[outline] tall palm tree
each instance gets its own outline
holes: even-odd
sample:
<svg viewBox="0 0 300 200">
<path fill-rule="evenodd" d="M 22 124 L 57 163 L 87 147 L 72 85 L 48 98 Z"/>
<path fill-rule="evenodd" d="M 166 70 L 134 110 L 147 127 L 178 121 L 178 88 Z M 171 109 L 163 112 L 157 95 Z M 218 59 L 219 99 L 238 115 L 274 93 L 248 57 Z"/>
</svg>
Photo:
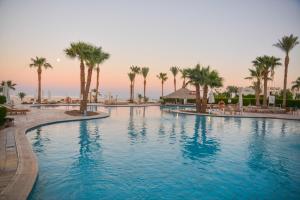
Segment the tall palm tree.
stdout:
<svg viewBox="0 0 300 200">
<path fill-rule="evenodd" d="M 261 83 L 263 76 L 263 71 L 261 66 L 254 66 L 254 69 L 249 69 L 250 75 L 250 76 L 244 79 L 253 80 L 253 87 L 255 91 L 256 105 L 256 106 L 260 106 L 260 99 L 261 87 Z"/>
<path fill-rule="evenodd" d="M 168 78 L 166 73 L 159 73 L 157 76 L 157 78 L 161 80 L 162 87 L 161 85 L 162 89 L 162 98 L 164 95 L 164 91 L 163 93 L 164 89 L 163 90 L 164 83 Z"/>
<path fill-rule="evenodd" d="M 170 69 L 171 73 L 173 74 L 174 80 L 174 91 L 176 91 L 176 77 L 179 71 L 179 68 L 176 66 L 172 66 Z"/>
<path fill-rule="evenodd" d="M 289 60 L 289 53 L 295 46 L 299 44 L 298 37 L 291 34 L 290 36 L 285 36 L 281 38 L 281 40 L 277 41 L 279 42 L 273 45 L 278 48 L 285 52 L 286 56 L 285 55 L 285 60 L 284 64 L 285 66 L 284 77 L 283 94 L 283 107 L 286 107 L 286 97 L 287 91 L 286 93 L 287 83 L 287 79 Z"/>
<path fill-rule="evenodd" d="M 130 81 L 130 102 L 133 102 L 133 83 L 135 79 L 136 74 L 132 72 L 131 72 L 127 74 L 129 75 L 128 76 Z"/>
<path fill-rule="evenodd" d="M 142 75 L 144 79 L 144 91 L 143 89 L 144 95 L 144 103 L 146 99 L 146 79 L 149 72 L 149 68 L 147 67 L 143 67 L 141 70 Z"/>
<path fill-rule="evenodd" d="M 300 88 L 300 77 L 299 77 L 294 81 L 291 83 L 293 84 L 291 88 L 293 91 L 295 90 L 298 90 L 299 92 Z"/>
<path fill-rule="evenodd" d="M 42 68 L 46 69 L 51 68 L 52 68 L 51 64 L 47 62 L 46 58 L 41 57 L 37 57 L 35 58 L 31 58 L 32 63 L 28 66 L 32 67 L 36 67 L 37 68 L 38 78 L 38 103 L 41 103 L 41 80 Z"/>
<path fill-rule="evenodd" d="M 207 108 L 208 90 L 209 87 L 213 88 L 222 87 L 223 85 L 223 78 L 219 76 L 218 72 L 216 70 L 212 70 L 212 72 L 209 65 L 208 67 L 204 68 L 202 68 L 202 75 L 204 83 L 203 88 L 203 96 L 201 110 L 202 113 L 205 113 Z"/>
<path fill-rule="evenodd" d="M 10 90 L 15 90 L 15 86 L 18 85 L 14 83 L 10 80 L 6 81 L 2 81 L 1 83 L 1 86 L 5 86 L 5 82 L 7 84 L 8 88 L 12 89 Z"/>
<path fill-rule="evenodd" d="M 107 56 L 107 53 L 103 52 L 101 47 L 97 47 L 90 45 L 86 59 L 86 65 L 88 69 L 87 73 L 87 77 L 85 86 L 84 91 L 83 100 L 81 104 L 82 108 L 81 111 L 84 113 L 87 109 L 88 96 L 90 89 L 91 81 L 92 77 L 92 73 L 95 67 L 98 63 L 102 63 L 105 60 L 109 58 L 109 56 Z"/>
<path fill-rule="evenodd" d="M 183 81 L 182 88 L 185 88 L 186 86 L 187 71 L 186 69 L 180 69 L 181 74 L 181 78 L 183 78 Z"/>
<path fill-rule="evenodd" d="M 273 56 L 268 56 L 264 55 L 264 56 L 257 57 L 256 60 L 252 61 L 253 65 L 256 67 L 261 67 L 262 71 L 263 78 L 264 84 L 264 90 L 263 103 L 263 107 L 267 108 L 267 90 L 268 82 L 271 78 L 272 81 L 274 74 L 274 70 L 276 66 L 281 65 L 280 61 L 279 63 L 280 58 L 277 58 Z"/>
<path fill-rule="evenodd" d="M 201 112 L 201 105 L 202 105 L 201 101 L 200 88 L 200 84 L 202 87 L 203 83 L 203 72 L 201 68 L 200 64 L 197 64 L 194 68 L 190 68 L 186 69 L 186 76 L 189 80 L 187 84 L 191 84 L 195 86 L 196 92 L 196 112 Z"/>
<path fill-rule="evenodd" d="M 141 73 L 141 68 L 137 66 L 131 66 L 130 68 L 131 72 L 136 74 L 137 75 Z M 135 75 L 133 82 L 132 95 L 134 100 L 134 95 L 135 81 L 136 76 Z"/>
<path fill-rule="evenodd" d="M 96 86 L 95 90 L 96 88 L 95 95 L 95 102 L 98 103 L 99 86 L 99 79 L 100 69 L 99 65 L 105 60 L 109 58 L 110 55 L 108 53 L 104 53 L 104 51 L 98 58 L 96 61 L 97 66 L 96 69 L 95 68 L 97 74 L 96 75 Z"/>
<path fill-rule="evenodd" d="M 70 47 L 65 49 L 64 51 L 67 56 L 73 59 L 75 58 L 79 59 L 80 63 L 80 91 L 81 99 L 83 98 L 85 86 L 85 64 L 84 62 L 86 61 L 89 51 L 89 49 L 91 45 L 84 42 L 72 42 L 70 45 Z"/>
</svg>

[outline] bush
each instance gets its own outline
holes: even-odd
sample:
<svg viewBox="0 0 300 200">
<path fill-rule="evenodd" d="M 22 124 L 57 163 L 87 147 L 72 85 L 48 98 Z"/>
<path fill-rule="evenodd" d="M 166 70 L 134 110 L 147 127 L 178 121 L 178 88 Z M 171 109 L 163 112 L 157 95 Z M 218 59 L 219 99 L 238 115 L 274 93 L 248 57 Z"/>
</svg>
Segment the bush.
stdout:
<svg viewBox="0 0 300 200">
<path fill-rule="evenodd" d="M 0 104 L 2 104 L 6 103 L 6 97 L 1 95 L 0 96 Z"/>
<path fill-rule="evenodd" d="M 0 107 L 0 125 L 3 125 L 5 121 L 5 116 L 6 118 L 7 111 L 5 107 Z"/>
<path fill-rule="evenodd" d="M 300 100 L 297 100 L 287 99 L 287 107 L 300 108 Z M 256 99 L 254 98 L 243 97 L 243 105 L 245 106 L 252 105 L 256 105 Z M 228 99 L 230 98 L 215 98 L 215 104 L 217 104 L 221 101 L 224 101 L 226 105 L 227 103 L 228 105 Z M 231 100 L 230 104 L 236 104 L 239 102 L 239 98 L 237 97 L 233 98 L 231 98 Z M 163 102 L 166 103 L 174 103 L 177 101 L 174 99 L 163 99 Z M 275 104 L 277 106 L 282 106 L 282 99 L 277 99 L 276 97 Z M 194 103 L 197 101 L 194 99 L 188 99 L 187 103 Z M 181 99 L 177 99 L 178 104 L 179 103 L 183 103 L 183 100 Z M 260 101 L 261 106 L 263 102 L 263 98 L 261 96 Z"/>
</svg>

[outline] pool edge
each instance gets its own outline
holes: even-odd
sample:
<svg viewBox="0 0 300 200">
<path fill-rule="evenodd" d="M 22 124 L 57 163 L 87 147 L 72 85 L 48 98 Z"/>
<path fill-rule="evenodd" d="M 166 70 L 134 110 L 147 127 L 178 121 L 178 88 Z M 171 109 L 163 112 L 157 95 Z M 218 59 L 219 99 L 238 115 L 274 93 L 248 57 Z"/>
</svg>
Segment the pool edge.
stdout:
<svg viewBox="0 0 300 200">
<path fill-rule="evenodd" d="M 26 133 L 31 130 L 33 130 L 39 127 L 53 124 L 77 121 L 100 119 L 106 118 L 110 116 L 109 114 L 101 112 L 98 116 L 76 117 L 72 117 L 68 119 L 64 118 L 60 119 L 55 119 L 43 121 L 36 121 L 35 123 L 28 126 L 25 125 L 20 127 L 15 127 L 14 134 L 17 153 L 18 164 L 17 165 L 17 169 L 14 175 L 0 195 L 0 199 L 15 199 L 24 200 L 28 198 L 34 186 L 38 176 L 38 163 L 36 155 L 33 151 L 31 145 L 26 137 Z"/>
</svg>

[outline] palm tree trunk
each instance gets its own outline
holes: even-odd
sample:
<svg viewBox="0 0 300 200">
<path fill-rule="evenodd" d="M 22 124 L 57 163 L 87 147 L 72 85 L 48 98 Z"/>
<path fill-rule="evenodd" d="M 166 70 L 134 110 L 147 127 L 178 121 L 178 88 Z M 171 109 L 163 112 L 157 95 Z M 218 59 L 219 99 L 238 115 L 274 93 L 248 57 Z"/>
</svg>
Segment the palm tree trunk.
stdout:
<svg viewBox="0 0 300 200">
<path fill-rule="evenodd" d="M 183 83 L 182 88 L 185 88 L 186 86 L 186 81 L 184 77 L 183 79 Z"/>
<path fill-rule="evenodd" d="M 255 93 L 256 102 L 256 106 L 260 106 L 260 80 L 258 80 L 257 83 Z"/>
<path fill-rule="evenodd" d="M 144 79 L 144 101 L 145 103 L 146 95 L 146 79 Z"/>
<path fill-rule="evenodd" d="M 208 86 L 206 85 L 204 85 L 203 90 L 203 95 L 202 102 L 201 111 L 202 113 L 206 113 L 207 103 L 208 88 Z"/>
<path fill-rule="evenodd" d="M 176 91 L 176 79 L 174 75 L 174 91 Z"/>
<path fill-rule="evenodd" d="M 200 92 L 200 88 L 199 84 L 197 84 L 195 85 L 196 91 L 196 112 L 198 112 L 198 114 L 201 110 L 201 103 Z"/>
<path fill-rule="evenodd" d="M 162 98 L 163 96 L 163 92 L 164 94 L 163 90 L 163 86 L 164 82 L 162 80 L 161 84 L 162 82 Z"/>
<path fill-rule="evenodd" d="M 133 80 L 132 89 L 132 101 L 134 101 L 134 93 L 135 83 L 135 79 Z"/>
<path fill-rule="evenodd" d="M 98 65 L 97 69 L 96 73 L 97 72 L 96 88 L 95 101 L 97 103 L 98 103 L 98 99 L 99 87 L 99 77 L 100 69 Z"/>
<path fill-rule="evenodd" d="M 131 81 L 130 84 L 130 102 L 132 102 L 133 101 L 132 96 L 133 83 Z"/>
<path fill-rule="evenodd" d="M 41 67 L 38 67 L 37 74 L 38 72 L 38 102 L 40 105 L 41 101 L 41 75 L 42 71 Z"/>
<path fill-rule="evenodd" d="M 289 57 L 287 53 L 285 59 L 285 64 L 284 79 L 283 94 L 283 102 L 282 107 L 285 108 L 286 106 L 286 95 L 287 91 L 286 93 L 287 83 L 287 77 L 288 71 Z"/>
<path fill-rule="evenodd" d="M 83 109 L 82 107 L 83 112 L 87 110 L 88 92 L 89 93 L 91 81 L 93 68 L 91 67 L 89 67 L 88 70 L 87 81 L 84 93 L 83 100 Z"/>
<path fill-rule="evenodd" d="M 84 94 L 85 80 L 85 68 L 83 60 L 81 60 L 80 65 L 80 113 L 83 114 L 84 112 L 84 103 L 83 98 Z"/>
<path fill-rule="evenodd" d="M 266 72 L 264 75 L 264 88 L 263 103 L 263 107 L 266 108 L 267 108 L 267 87 L 268 79 L 268 75 Z"/>
<path fill-rule="evenodd" d="M 80 93 L 82 99 L 84 94 L 85 80 L 85 68 L 83 60 L 81 60 L 80 65 Z"/>
</svg>

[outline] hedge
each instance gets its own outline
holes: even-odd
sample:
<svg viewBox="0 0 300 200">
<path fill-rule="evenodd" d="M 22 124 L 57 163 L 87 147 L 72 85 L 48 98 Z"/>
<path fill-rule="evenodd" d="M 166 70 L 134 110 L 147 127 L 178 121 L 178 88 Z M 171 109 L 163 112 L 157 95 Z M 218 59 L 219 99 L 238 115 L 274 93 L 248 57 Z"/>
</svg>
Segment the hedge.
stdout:
<svg viewBox="0 0 300 200">
<path fill-rule="evenodd" d="M 295 107 L 300 108 L 300 100 L 287 99 L 287 107 Z M 256 99 L 254 98 L 245 98 L 244 96 L 243 101 L 243 105 L 246 106 L 251 105 L 255 105 L 256 103 Z M 228 99 L 230 98 L 215 98 L 215 104 L 216 104 L 220 101 L 224 101 L 227 105 L 228 103 Z M 233 98 L 231 98 L 231 104 L 236 104 L 239 102 L 239 98 L 237 97 Z M 275 99 L 275 105 L 278 106 L 282 106 L 282 99 Z M 176 100 L 174 99 L 163 99 L 165 103 L 166 102 L 176 102 Z M 188 99 L 187 103 L 195 103 L 195 99 Z M 183 103 L 183 100 L 177 99 L 178 104 L 179 103 Z M 262 97 L 261 99 L 260 97 L 260 103 L 262 106 L 263 101 Z"/>
<path fill-rule="evenodd" d="M 7 111 L 5 107 L 0 107 L 0 125 L 3 125 L 5 121 L 5 116 L 6 118 Z"/>
<path fill-rule="evenodd" d="M 0 96 L 0 104 L 2 104 L 6 103 L 6 97 L 1 95 Z"/>
</svg>

